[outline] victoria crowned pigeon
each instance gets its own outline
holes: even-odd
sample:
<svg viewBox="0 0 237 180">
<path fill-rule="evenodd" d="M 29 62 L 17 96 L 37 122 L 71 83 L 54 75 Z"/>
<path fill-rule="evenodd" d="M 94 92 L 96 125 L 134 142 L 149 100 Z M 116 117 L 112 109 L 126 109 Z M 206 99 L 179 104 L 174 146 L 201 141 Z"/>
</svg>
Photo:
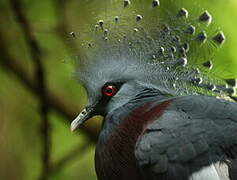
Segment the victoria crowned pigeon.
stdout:
<svg viewBox="0 0 237 180">
<path fill-rule="evenodd" d="M 84 31 L 79 35 L 85 39 L 81 41 L 80 63 L 76 71 L 76 75 L 88 94 L 89 103 L 85 108 L 71 124 L 72 132 L 94 115 L 103 115 L 103 122 L 96 148 L 95 159 L 95 166 L 98 180 L 237 180 L 237 100 L 235 92 L 236 79 L 232 78 L 227 79 L 223 78 L 213 70 L 215 63 L 214 57 L 216 50 L 221 48 L 225 40 L 224 32 L 213 30 L 212 17 L 208 11 L 203 11 L 198 15 L 192 16 L 187 9 L 181 7 L 175 12 L 162 9 L 162 3 L 157 0 L 146 0 L 144 4 L 135 3 L 135 1 L 124 0 L 120 9 L 113 11 L 111 16 L 101 15 L 91 30 Z M 113 6 L 112 0 L 109 5 Z M 117 4 L 122 2 L 113 1 Z"/>
</svg>

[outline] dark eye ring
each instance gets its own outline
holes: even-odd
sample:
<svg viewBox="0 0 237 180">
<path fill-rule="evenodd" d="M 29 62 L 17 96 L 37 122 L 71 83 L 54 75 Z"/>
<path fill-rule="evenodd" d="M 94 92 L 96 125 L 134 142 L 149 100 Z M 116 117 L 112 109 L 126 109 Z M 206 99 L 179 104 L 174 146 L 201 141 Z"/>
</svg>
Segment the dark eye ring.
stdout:
<svg viewBox="0 0 237 180">
<path fill-rule="evenodd" d="M 109 97 L 113 96 L 117 91 L 116 87 L 112 85 L 108 85 L 104 87 L 103 90 L 103 95 Z"/>
</svg>

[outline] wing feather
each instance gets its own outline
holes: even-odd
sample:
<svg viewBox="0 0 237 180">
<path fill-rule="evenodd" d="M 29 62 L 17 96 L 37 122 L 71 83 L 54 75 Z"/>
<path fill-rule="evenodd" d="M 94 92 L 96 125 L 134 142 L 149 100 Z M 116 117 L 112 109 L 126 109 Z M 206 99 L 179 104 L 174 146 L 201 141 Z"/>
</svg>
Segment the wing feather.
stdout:
<svg viewBox="0 0 237 180">
<path fill-rule="evenodd" d="M 202 170 L 204 168 L 210 169 L 204 172 L 209 174 L 210 176 L 219 177 L 221 180 L 227 177 L 227 175 L 231 171 L 230 179 L 232 180 L 237 178 L 233 172 L 237 171 L 236 165 L 228 166 L 227 167 L 226 162 L 233 162 L 237 157 L 237 103 L 230 102 L 212 97 L 202 96 L 187 96 L 183 97 L 178 97 L 165 111 L 163 115 L 148 126 L 136 146 L 135 154 L 139 165 L 144 175 L 147 179 L 168 179 L 166 180 L 181 179 L 183 180 L 193 178 L 193 180 L 200 179 Z M 217 166 L 217 164 L 221 164 L 221 166 Z"/>
</svg>

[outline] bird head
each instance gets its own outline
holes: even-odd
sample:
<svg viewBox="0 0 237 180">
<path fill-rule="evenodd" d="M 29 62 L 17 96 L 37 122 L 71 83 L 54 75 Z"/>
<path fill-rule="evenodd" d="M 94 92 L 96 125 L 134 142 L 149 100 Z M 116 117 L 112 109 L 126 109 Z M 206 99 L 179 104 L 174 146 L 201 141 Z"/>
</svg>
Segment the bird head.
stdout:
<svg viewBox="0 0 237 180">
<path fill-rule="evenodd" d="M 81 112 L 71 124 L 71 131 L 75 130 L 82 124 L 93 116 L 98 115 L 106 116 L 109 113 L 125 104 L 129 101 L 135 98 L 140 94 L 146 91 L 151 90 L 155 91 L 161 94 L 169 94 L 168 89 L 163 88 L 164 84 L 160 81 L 160 87 L 153 83 L 154 78 L 149 78 L 156 73 L 158 78 L 157 79 L 161 80 L 162 71 L 157 71 L 157 67 L 152 67 L 152 64 L 148 64 L 143 62 L 144 61 L 132 60 L 127 53 L 125 58 L 120 54 L 119 59 L 117 56 L 116 58 L 111 56 L 111 52 L 107 52 L 109 56 L 104 57 L 100 60 L 93 61 L 87 64 L 84 64 L 84 69 L 76 73 L 76 75 L 86 91 L 88 96 L 88 104 Z"/>
<path fill-rule="evenodd" d="M 136 11 L 124 11 L 126 15 L 124 16 L 106 17 L 107 19 L 97 21 L 92 31 L 86 32 L 88 38 L 82 43 L 83 53 L 80 54 L 80 62 L 75 74 L 87 92 L 88 98 L 88 104 L 71 124 L 71 131 L 75 130 L 88 119 L 95 115 L 101 115 L 105 117 L 107 114 L 124 105 L 131 100 L 146 97 L 146 91 L 156 92 L 158 95 L 167 96 L 198 95 L 203 94 L 217 96 L 228 96 L 232 97 L 235 92 L 233 87 L 237 84 L 235 79 L 224 79 L 213 73 L 209 73 L 213 67 L 212 58 L 215 50 L 223 45 L 225 37 L 222 31 L 215 32 L 211 31 L 208 27 L 212 20 L 211 16 L 207 11 L 201 12 L 195 17 L 189 17 L 189 12 L 184 8 L 179 9 L 174 15 L 170 12 L 164 17 L 170 17 L 164 23 L 157 14 L 156 8 L 161 8 L 157 5 L 152 5 L 153 10 L 149 9 L 142 14 L 134 14 Z M 126 4 L 123 8 L 127 9 L 130 4 Z M 82 33 L 80 37 L 85 37 Z M 140 94 L 144 95 L 137 97 Z"/>
</svg>

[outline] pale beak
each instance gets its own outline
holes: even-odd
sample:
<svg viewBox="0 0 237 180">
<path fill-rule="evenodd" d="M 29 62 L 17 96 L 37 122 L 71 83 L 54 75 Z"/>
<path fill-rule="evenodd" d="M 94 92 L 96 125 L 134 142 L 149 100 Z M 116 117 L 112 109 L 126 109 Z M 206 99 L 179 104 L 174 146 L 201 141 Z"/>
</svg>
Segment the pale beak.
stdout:
<svg viewBox="0 0 237 180">
<path fill-rule="evenodd" d="M 90 119 L 93 115 L 93 109 L 95 109 L 91 107 L 87 107 L 85 108 L 84 108 L 78 116 L 72 121 L 70 129 L 71 129 L 71 132 L 75 131 L 78 128 L 87 120 Z"/>
</svg>

